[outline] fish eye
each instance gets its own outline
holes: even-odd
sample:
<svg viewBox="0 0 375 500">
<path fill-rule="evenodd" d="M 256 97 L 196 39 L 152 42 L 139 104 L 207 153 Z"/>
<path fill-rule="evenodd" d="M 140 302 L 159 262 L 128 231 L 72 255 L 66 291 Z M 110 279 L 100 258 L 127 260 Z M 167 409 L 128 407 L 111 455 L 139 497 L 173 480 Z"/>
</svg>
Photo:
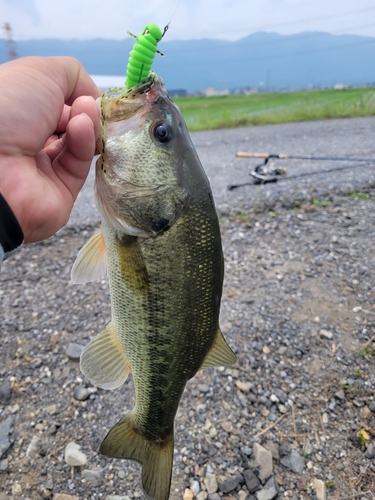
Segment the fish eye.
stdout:
<svg viewBox="0 0 375 500">
<path fill-rule="evenodd" d="M 173 129 L 171 125 L 167 123 L 160 123 L 155 126 L 153 133 L 156 140 L 161 143 L 167 143 L 171 141 L 173 137 Z"/>
</svg>

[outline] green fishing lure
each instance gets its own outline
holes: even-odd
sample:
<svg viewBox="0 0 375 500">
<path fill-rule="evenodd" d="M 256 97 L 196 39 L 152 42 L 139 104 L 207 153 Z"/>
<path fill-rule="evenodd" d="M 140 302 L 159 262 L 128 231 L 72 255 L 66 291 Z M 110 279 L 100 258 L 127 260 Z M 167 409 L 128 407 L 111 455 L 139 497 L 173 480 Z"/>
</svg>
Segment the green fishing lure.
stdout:
<svg viewBox="0 0 375 500">
<path fill-rule="evenodd" d="M 134 45 L 130 55 L 127 67 L 126 78 L 125 83 L 126 87 L 131 88 L 147 78 L 150 72 L 156 52 L 163 55 L 160 51 L 157 50 L 157 45 L 163 37 L 168 28 L 168 24 L 165 28 L 163 33 L 155 24 L 147 24 L 140 36 L 136 37 L 128 32 L 129 35 L 136 39 L 136 43 Z"/>
</svg>

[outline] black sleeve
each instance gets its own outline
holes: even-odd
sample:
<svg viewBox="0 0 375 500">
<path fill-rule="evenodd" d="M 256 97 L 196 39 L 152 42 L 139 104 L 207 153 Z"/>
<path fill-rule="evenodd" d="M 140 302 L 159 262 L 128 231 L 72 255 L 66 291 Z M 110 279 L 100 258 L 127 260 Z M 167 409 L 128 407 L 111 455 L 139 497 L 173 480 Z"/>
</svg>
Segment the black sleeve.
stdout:
<svg viewBox="0 0 375 500">
<path fill-rule="evenodd" d="M 2 195 L 0 193 L 0 264 L 1 266 L 2 256 L 6 257 L 22 245 L 24 237 L 22 230 L 16 218 L 8 204 Z"/>
</svg>

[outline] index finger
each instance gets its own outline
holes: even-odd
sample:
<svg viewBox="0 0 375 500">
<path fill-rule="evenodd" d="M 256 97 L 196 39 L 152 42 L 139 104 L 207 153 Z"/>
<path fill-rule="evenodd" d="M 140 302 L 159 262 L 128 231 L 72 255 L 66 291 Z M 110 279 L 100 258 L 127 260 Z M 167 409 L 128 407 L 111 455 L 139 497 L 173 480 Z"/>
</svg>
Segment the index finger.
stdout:
<svg viewBox="0 0 375 500">
<path fill-rule="evenodd" d="M 96 99 L 101 96 L 101 92 L 82 65 L 77 59 L 67 56 L 56 57 L 46 58 L 47 59 L 53 59 L 56 64 L 62 72 L 60 76 L 62 79 L 60 88 L 66 87 L 64 94 L 65 96 L 65 103 L 71 105 L 77 97 L 84 96 L 91 96 Z"/>
<path fill-rule="evenodd" d="M 42 149 L 48 138 L 55 133 L 64 110 L 64 105 L 70 105 L 80 96 L 89 96 L 96 98 L 102 94 L 78 60 L 67 56 L 61 57 L 26 57 L 0 65 L 0 109 L 2 110 L 0 122 L 0 136 L 2 140 L 0 146 L 0 151 L 7 155 L 17 155 L 21 154 L 32 156 Z M 35 131 L 35 123 L 38 123 L 38 127 Z"/>
<path fill-rule="evenodd" d="M 49 57 L 28 57 L 23 59 L 24 64 L 34 69 L 36 68 L 47 77 L 56 83 L 63 93 L 66 104 L 71 105 L 77 97 L 84 95 L 96 98 L 101 95 L 100 90 L 93 81 L 81 63 L 75 58 L 68 56 L 53 56 Z"/>
</svg>

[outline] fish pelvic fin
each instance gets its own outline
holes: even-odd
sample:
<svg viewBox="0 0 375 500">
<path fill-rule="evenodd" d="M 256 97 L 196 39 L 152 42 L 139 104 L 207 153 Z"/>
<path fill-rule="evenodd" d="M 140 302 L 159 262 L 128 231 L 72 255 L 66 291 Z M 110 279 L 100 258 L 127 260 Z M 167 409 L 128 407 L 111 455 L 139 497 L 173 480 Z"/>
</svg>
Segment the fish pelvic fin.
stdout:
<svg viewBox="0 0 375 500">
<path fill-rule="evenodd" d="M 82 284 L 93 281 L 101 277 L 106 273 L 107 267 L 107 253 L 102 231 L 97 232 L 87 241 L 78 254 L 75 262 L 72 267 L 71 276 L 72 282 L 76 284 Z"/>
<path fill-rule="evenodd" d="M 173 460 L 174 441 L 173 432 L 166 438 L 157 442 L 146 440 L 135 426 L 133 420 L 133 412 L 130 412 L 127 416 L 120 420 L 109 432 L 103 441 L 100 447 L 100 452 L 109 457 L 135 460 L 142 465 L 142 486 L 144 493 L 148 500 L 168 500 L 170 491 Z"/>
<path fill-rule="evenodd" d="M 92 383 L 104 389 L 115 389 L 123 384 L 131 370 L 131 368 L 124 351 L 119 341 L 113 324 L 109 323 L 105 329 L 92 340 L 89 343 L 84 349 L 81 355 L 80 364 L 81 371 Z"/>
<path fill-rule="evenodd" d="M 216 366 L 226 366 L 234 364 L 237 360 L 236 356 L 232 350 L 227 343 L 220 329 L 218 329 L 213 344 L 211 348 L 204 359 L 200 369 Z"/>
</svg>

